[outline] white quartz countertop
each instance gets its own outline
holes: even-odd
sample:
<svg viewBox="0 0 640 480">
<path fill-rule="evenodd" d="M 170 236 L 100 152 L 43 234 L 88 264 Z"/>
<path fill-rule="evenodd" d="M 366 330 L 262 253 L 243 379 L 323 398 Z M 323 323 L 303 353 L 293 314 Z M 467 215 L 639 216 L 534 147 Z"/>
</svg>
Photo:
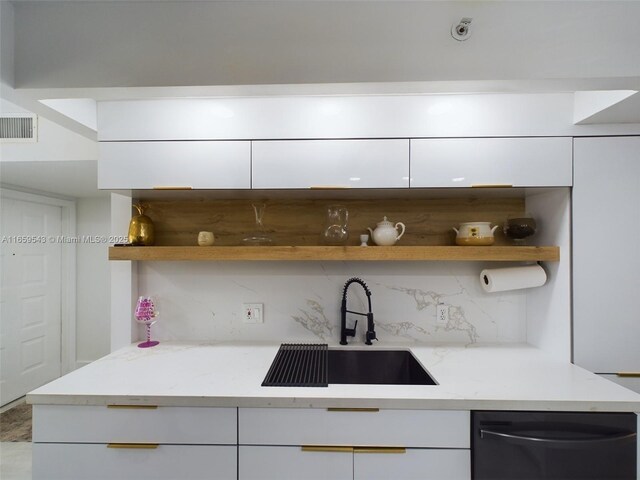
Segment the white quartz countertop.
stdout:
<svg viewBox="0 0 640 480">
<path fill-rule="evenodd" d="M 370 407 L 408 409 L 468 409 L 583 411 L 627 411 L 640 412 L 640 395 L 567 362 L 560 361 L 529 345 L 520 344 L 457 346 L 356 346 L 352 348 L 409 349 L 439 384 L 434 386 L 388 385 L 345 385 L 331 384 L 325 388 L 289 387 L 261 387 L 262 382 L 279 348 L 279 344 L 164 342 L 154 348 L 141 349 L 132 344 L 29 393 L 26 401 L 35 404 L 100 405 L 119 404 L 174 406 L 303 407 Z"/>
</svg>

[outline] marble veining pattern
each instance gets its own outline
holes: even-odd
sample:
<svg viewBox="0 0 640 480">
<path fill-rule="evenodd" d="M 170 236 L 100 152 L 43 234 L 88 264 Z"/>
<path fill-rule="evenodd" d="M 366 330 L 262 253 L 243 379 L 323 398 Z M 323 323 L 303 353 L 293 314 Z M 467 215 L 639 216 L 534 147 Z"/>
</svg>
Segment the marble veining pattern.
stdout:
<svg viewBox="0 0 640 480">
<path fill-rule="evenodd" d="M 372 291 L 372 306 L 380 343 L 454 343 L 466 345 L 493 342 L 521 342 L 526 340 L 526 295 L 522 292 L 487 294 L 480 288 L 478 274 L 486 266 L 469 262 L 446 265 L 429 262 L 360 263 L 354 262 L 274 262 L 262 263 L 240 262 L 144 262 L 139 265 L 139 294 L 156 295 L 161 314 L 152 335 L 159 340 L 191 340 L 313 342 L 338 342 L 340 326 L 340 302 L 345 281 L 354 276 L 362 277 Z M 263 303 L 265 323 L 261 324 L 244 324 L 240 315 L 242 303 Z M 366 296 L 359 286 L 353 284 L 349 291 L 348 309 L 366 312 Z M 366 319 L 350 315 L 347 320 L 349 326 L 358 318 L 357 336 L 349 343 L 363 343 Z M 436 307 L 439 303 L 447 305 L 449 314 L 446 324 L 436 322 Z"/>
<path fill-rule="evenodd" d="M 300 315 L 292 315 L 293 319 L 320 339 L 324 341 L 331 340 L 333 334 L 336 327 L 329 321 L 324 313 L 324 308 L 320 303 L 312 299 L 306 299 L 307 309 L 299 308 Z"/>
</svg>

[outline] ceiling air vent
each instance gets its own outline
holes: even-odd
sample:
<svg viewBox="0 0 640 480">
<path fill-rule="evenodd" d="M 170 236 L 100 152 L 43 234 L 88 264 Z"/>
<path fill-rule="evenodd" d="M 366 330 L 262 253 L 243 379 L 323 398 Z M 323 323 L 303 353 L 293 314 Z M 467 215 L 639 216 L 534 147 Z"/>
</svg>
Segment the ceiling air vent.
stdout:
<svg viewBox="0 0 640 480">
<path fill-rule="evenodd" d="M 33 115 L 34 116 L 0 116 L 0 142 L 5 143 L 12 143 L 33 142 L 37 142 L 37 116 Z"/>
</svg>

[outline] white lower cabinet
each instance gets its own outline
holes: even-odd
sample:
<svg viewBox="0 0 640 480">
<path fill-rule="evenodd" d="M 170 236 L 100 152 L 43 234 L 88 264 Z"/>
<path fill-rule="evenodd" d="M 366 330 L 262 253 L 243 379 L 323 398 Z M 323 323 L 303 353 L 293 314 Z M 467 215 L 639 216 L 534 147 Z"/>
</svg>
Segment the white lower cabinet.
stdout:
<svg viewBox="0 0 640 480">
<path fill-rule="evenodd" d="M 240 408 L 238 414 L 239 438 L 239 480 L 268 479 L 323 479 L 370 480 L 375 479 L 398 480 L 411 479 L 432 480 L 469 480 L 471 476 L 470 455 L 470 420 L 468 411 L 390 410 L 366 409 L 298 409 L 276 408 Z"/>
<path fill-rule="evenodd" d="M 153 448 L 141 448 L 121 446 L 117 448 L 110 447 L 106 444 L 79 444 L 33 443 L 33 479 L 62 480 L 85 480 L 89 479 L 112 480 L 138 480 L 142 479 L 167 480 L 185 479 L 200 480 L 231 480 L 237 478 L 237 446 L 185 445 L 159 445 Z"/>
<path fill-rule="evenodd" d="M 84 480 L 115 479 L 182 479 L 186 480 L 217 479 L 237 479 L 237 408 L 120 406 L 33 405 L 33 480 L 80 479 Z"/>
<path fill-rule="evenodd" d="M 415 449 L 407 448 L 405 452 L 399 454 L 383 453 L 354 453 L 354 480 L 470 480 L 470 450 L 462 449 L 458 450 L 446 449 Z"/>
<path fill-rule="evenodd" d="M 239 479 L 244 480 L 400 480 L 468 480 L 470 476 L 470 451 L 466 449 L 433 449 L 397 448 L 381 453 L 369 448 L 354 448 L 335 446 L 309 446 L 305 447 L 291 446 L 239 446 Z"/>
<path fill-rule="evenodd" d="M 298 446 L 241 446 L 239 448 L 239 479 L 247 480 L 353 480 L 353 452 L 309 451 L 304 451 Z"/>
</svg>

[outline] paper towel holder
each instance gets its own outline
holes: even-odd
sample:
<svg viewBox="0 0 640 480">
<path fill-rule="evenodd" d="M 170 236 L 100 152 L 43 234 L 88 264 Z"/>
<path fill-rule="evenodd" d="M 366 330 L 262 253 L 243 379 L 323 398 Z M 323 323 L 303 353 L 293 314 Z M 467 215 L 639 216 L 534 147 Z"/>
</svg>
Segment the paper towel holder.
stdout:
<svg viewBox="0 0 640 480">
<path fill-rule="evenodd" d="M 544 269 L 548 276 L 548 272 L 544 268 L 540 260 L 530 263 L 526 263 L 524 266 L 534 265 L 534 264 L 539 266 Z M 483 275 L 483 282 L 486 284 L 484 285 L 489 285 L 489 281 L 487 275 Z"/>
<path fill-rule="evenodd" d="M 546 284 L 548 280 L 548 275 L 546 271 L 539 261 L 531 261 L 524 265 L 493 269 L 484 269 L 481 271 L 478 279 L 483 290 L 487 293 L 492 293 L 540 287 Z"/>
</svg>

